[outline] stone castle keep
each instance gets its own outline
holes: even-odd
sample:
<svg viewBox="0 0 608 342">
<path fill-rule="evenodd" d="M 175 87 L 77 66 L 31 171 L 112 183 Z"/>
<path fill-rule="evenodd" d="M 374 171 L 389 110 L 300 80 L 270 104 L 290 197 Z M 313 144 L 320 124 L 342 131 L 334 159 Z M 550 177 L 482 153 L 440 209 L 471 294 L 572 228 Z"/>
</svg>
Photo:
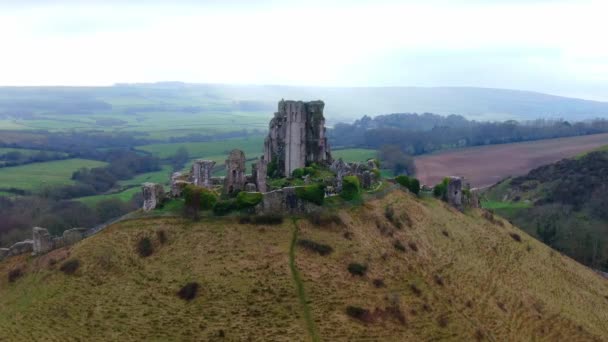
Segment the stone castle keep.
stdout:
<svg viewBox="0 0 608 342">
<path fill-rule="evenodd" d="M 332 160 L 330 149 L 325 133 L 324 102 L 320 101 L 305 102 L 299 101 L 288 101 L 280 100 L 278 107 L 278 111 L 274 114 L 274 118 L 270 121 L 269 132 L 264 144 L 264 159 L 270 163 L 276 163 L 279 176 L 290 176 L 293 170 L 307 166 L 312 163 L 325 164 L 330 164 Z"/>
</svg>

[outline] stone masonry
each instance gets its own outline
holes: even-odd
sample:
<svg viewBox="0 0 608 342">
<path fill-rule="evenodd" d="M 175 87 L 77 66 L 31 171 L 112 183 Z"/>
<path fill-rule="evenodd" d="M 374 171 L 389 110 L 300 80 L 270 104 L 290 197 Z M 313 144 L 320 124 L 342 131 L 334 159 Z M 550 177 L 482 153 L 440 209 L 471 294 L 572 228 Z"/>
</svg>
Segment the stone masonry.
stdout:
<svg viewBox="0 0 608 342">
<path fill-rule="evenodd" d="M 243 151 L 237 149 L 233 149 L 230 153 L 226 162 L 226 173 L 224 189 L 225 193 L 232 193 L 236 191 L 244 190 L 246 179 L 245 175 L 246 171 L 245 164 L 245 155 Z"/>
<path fill-rule="evenodd" d="M 210 160 L 205 160 L 199 159 L 194 162 L 192 166 L 191 173 L 191 181 L 195 186 L 207 188 L 212 188 L 212 180 L 211 182 L 213 168 L 217 162 Z"/>
<path fill-rule="evenodd" d="M 164 200 L 165 194 L 163 186 L 161 184 L 153 183 L 143 183 L 142 186 L 142 191 L 144 200 L 142 208 L 145 211 L 150 211 L 154 209 Z"/>
<path fill-rule="evenodd" d="M 454 207 L 459 208 L 457 209 L 462 209 L 462 178 L 458 177 L 449 177 L 447 189 L 447 202 Z"/>
<path fill-rule="evenodd" d="M 252 177 L 256 186 L 257 191 L 263 193 L 267 191 L 266 179 L 267 175 L 267 165 L 266 161 L 263 156 L 256 162 L 257 163 L 252 164 Z"/>
<path fill-rule="evenodd" d="M 33 254 L 36 255 L 43 254 L 48 252 L 54 248 L 53 240 L 50 235 L 47 229 L 38 227 L 33 227 Z"/>
<path fill-rule="evenodd" d="M 325 119 L 323 115 L 324 103 L 320 101 L 303 102 L 299 101 L 287 101 L 281 100 L 278 105 L 278 110 L 270 122 L 268 135 L 264 144 L 264 159 L 269 163 L 276 163 L 278 176 L 290 176 L 294 169 L 305 167 L 309 163 L 329 164 L 332 160 L 330 149 L 325 133 Z"/>
</svg>

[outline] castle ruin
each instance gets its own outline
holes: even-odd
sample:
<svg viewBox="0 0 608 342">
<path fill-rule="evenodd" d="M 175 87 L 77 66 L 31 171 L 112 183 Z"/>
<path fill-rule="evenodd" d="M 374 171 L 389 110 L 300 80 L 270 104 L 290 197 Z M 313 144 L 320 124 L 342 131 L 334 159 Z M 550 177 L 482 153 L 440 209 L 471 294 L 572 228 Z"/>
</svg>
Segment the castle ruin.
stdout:
<svg viewBox="0 0 608 342">
<path fill-rule="evenodd" d="M 325 135 L 325 119 L 323 115 L 324 101 L 313 101 L 309 102 L 281 100 L 278 105 L 278 109 L 269 125 L 269 132 L 264 144 L 264 159 L 269 163 L 276 164 L 277 176 L 290 176 L 294 170 L 315 163 L 326 165 L 332 162 L 330 148 Z"/>
</svg>

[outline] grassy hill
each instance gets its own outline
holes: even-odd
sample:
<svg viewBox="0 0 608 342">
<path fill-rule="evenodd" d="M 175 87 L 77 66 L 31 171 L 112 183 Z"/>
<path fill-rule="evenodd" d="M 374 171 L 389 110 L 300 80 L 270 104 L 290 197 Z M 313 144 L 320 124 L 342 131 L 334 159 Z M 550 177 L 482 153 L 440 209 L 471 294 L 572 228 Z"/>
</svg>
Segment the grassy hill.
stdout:
<svg viewBox="0 0 608 342">
<path fill-rule="evenodd" d="M 214 340 L 328 340 L 428 341 L 433 340 L 478 341 L 599 341 L 608 336 L 608 282 L 580 264 L 552 250 L 508 223 L 477 210 L 461 213 L 434 199 L 419 199 L 401 191 L 392 191 L 382 198 L 369 201 L 362 205 L 342 209 L 320 220 L 287 218 L 278 226 L 239 224 L 237 218 L 205 219 L 195 222 L 169 217 L 147 218 L 122 222 L 68 249 L 56 250 L 42 257 L 19 256 L 0 262 L 0 331 L 6 340 L 119 340 L 123 341 Z M 188 303 L 175 295 L 189 281 L 201 284 L 198 296 Z M 141 257 L 135 248 L 144 236 L 151 239 L 154 252 L 149 257 Z M 303 246 L 302 239 L 329 246 L 333 251 L 325 256 Z M 78 260 L 81 266 L 69 276 L 59 270 L 66 260 Z M 9 283 L 6 275 L 13 269 L 20 269 L 24 275 Z"/>
<path fill-rule="evenodd" d="M 608 152 L 603 147 L 597 150 L 536 168 L 526 175 L 507 179 L 489 188 L 485 193 L 486 202 L 484 206 L 505 217 L 553 247 L 594 268 L 608 270 L 608 219 L 606 189 L 608 182 Z"/>
</svg>

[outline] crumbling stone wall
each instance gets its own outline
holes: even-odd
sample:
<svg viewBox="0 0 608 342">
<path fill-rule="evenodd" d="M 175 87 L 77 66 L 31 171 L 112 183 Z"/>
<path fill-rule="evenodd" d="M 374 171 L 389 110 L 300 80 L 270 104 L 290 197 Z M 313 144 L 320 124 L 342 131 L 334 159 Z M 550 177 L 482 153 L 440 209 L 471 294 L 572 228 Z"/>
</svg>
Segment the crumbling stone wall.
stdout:
<svg viewBox="0 0 608 342">
<path fill-rule="evenodd" d="M 156 208 L 160 204 L 161 204 L 165 197 L 164 187 L 160 184 L 154 183 L 143 183 L 142 186 L 142 191 L 144 199 L 142 209 L 147 212 L 152 210 Z"/>
<path fill-rule="evenodd" d="M 263 193 L 267 191 L 266 176 L 267 178 L 267 164 L 263 156 L 256 162 L 256 163 L 252 164 L 252 178 L 256 187 L 257 191 Z"/>
<path fill-rule="evenodd" d="M 245 160 L 245 155 L 243 151 L 237 149 L 233 149 L 230 153 L 226 162 L 226 174 L 224 188 L 225 193 L 232 193 L 236 191 L 244 190 L 246 182 L 245 171 L 246 173 Z"/>
<path fill-rule="evenodd" d="M 447 189 L 447 202 L 451 205 L 459 209 L 463 209 L 462 202 L 462 178 L 458 177 L 449 177 Z"/>
<path fill-rule="evenodd" d="M 47 229 L 38 227 L 33 227 L 33 254 L 37 255 L 46 253 L 54 248 L 53 241 Z"/>
<path fill-rule="evenodd" d="M 211 182 L 213 168 L 217 162 L 211 160 L 207 160 L 199 159 L 194 162 L 191 169 L 190 180 L 195 186 L 207 188 L 212 188 L 212 180 Z"/>
<path fill-rule="evenodd" d="M 321 207 L 305 200 L 299 198 L 296 193 L 296 187 L 287 187 L 269 192 L 263 194 L 263 200 L 255 208 L 256 213 L 261 214 L 283 214 L 287 213 L 292 214 L 304 214 L 320 210 Z"/>
<path fill-rule="evenodd" d="M 330 148 L 326 137 L 325 120 L 323 115 L 324 105 L 323 101 L 313 101 L 309 102 L 281 100 L 278 105 L 278 109 L 269 125 L 269 132 L 264 145 L 264 159 L 269 163 L 276 163 L 278 175 L 283 176 L 289 176 L 295 169 L 304 167 L 310 163 L 329 164 L 332 160 Z"/>
</svg>

